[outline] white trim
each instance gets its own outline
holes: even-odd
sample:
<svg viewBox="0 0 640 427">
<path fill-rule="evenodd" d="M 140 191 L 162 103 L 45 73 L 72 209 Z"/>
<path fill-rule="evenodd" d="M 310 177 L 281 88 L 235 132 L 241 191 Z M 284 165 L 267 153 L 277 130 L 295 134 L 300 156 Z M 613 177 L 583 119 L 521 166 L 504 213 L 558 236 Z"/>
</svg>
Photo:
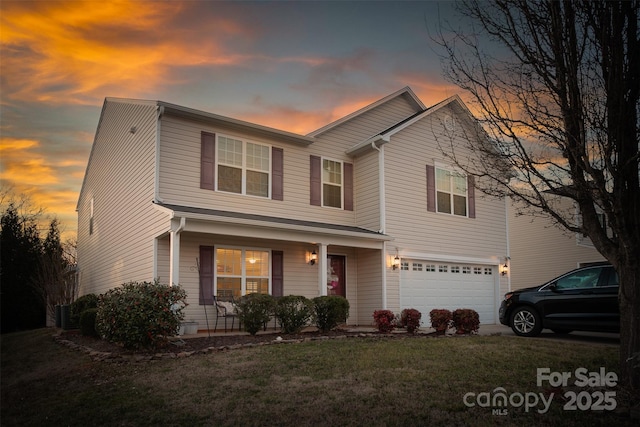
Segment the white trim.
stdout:
<svg viewBox="0 0 640 427">
<path fill-rule="evenodd" d="M 262 199 L 271 199 L 272 181 L 272 175 L 273 145 L 261 142 L 257 142 L 249 138 L 234 136 L 227 134 L 223 134 L 215 133 L 215 162 L 214 166 L 215 182 L 215 190 L 222 193 L 240 195 L 250 197 L 256 197 Z M 262 173 L 266 173 L 264 171 L 247 167 L 247 145 L 250 144 L 268 148 L 269 162 L 269 168 L 266 172 L 268 176 L 267 196 L 247 194 L 247 172 L 252 171 Z M 241 166 L 224 164 L 220 162 L 220 137 L 241 142 L 242 144 L 242 162 Z M 219 189 L 220 178 L 218 174 L 220 165 L 231 168 L 237 168 L 241 169 L 241 192 L 238 193 Z"/>
<path fill-rule="evenodd" d="M 351 119 L 375 108 L 393 99 L 404 94 L 408 94 L 415 104 L 414 106 L 419 110 L 425 110 L 425 106 L 410 88 L 407 86 L 356 111 L 312 132 L 306 135 L 309 137 L 316 137 Z"/>
<path fill-rule="evenodd" d="M 268 293 L 272 294 L 272 285 L 273 281 L 272 272 L 272 254 L 273 250 L 271 248 L 247 246 L 240 246 L 220 244 L 213 245 L 213 257 L 214 265 L 217 265 L 217 256 L 218 250 L 239 250 L 241 253 L 241 271 L 240 275 L 224 275 L 221 277 L 240 278 L 241 282 L 240 283 L 241 287 L 240 290 L 242 296 L 246 295 L 246 286 L 247 278 L 246 265 L 247 261 L 246 254 L 248 251 L 267 252 L 268 256 L 267 264 L 268 270 L 268 274 L 266 278 L 268 281 Z M 216 268 L 214 268 L 214 294 L 217 295 L 218 289 L 218 278 L 220 277 Z M 266 276 L 249 276 L 252 278 L 264 279 Z"/>
<path fill-rule="evenodd" d="M 344 169 L 344 161 L 328 157 L 321 156 L 321 207 L 326 208 L 331 208 L 335 209 L 344 210 L 345 201 L 344 180 L 345 176 Z M 339 163 L 341 168 L 340 173 L 341 182 L 340 185 L 340 191 L 341 205 L 340 207 L 330 206 L 324 204 L 324 187 L 325 183 L 324 176 L 324 162 L 325 160 L 330 162 Z M 336 184 L 329 182 L 326 183 L 329 185 L 336 186 Z"/>
<path fill-rule="evenodd" d="M 415 260 L 432 261 L 452 263 L 456 263 L 479 264 L 484 265 L 499 266 L 501 261 L 500 256 L 494 256 L 487 258 L 481 257 L 463 256 L 455 255 L 439 254 L 416 252 L 400 251 L 399 254 L 400 258 L 415 259 Z"/>
</svg>

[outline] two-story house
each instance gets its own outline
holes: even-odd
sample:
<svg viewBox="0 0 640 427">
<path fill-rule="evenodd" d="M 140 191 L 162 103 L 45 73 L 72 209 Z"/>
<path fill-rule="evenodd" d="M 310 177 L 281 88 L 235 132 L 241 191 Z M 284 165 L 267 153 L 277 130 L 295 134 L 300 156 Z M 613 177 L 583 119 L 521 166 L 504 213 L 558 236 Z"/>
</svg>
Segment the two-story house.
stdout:
<svg viewBox="0 0 640 427">
<path fill-rule="evenodd" d="M 78 203 L 78 258 L 80 293 L 102 293 L 125 282 L 154 280 L 183 286 L 189 294 L 186 316 L 205 328 L 205 311 L 213 296 L 222 293 L 238 296 L 253 292 L 313 297 L 330 294 L 344 295 L 350 302 L 350 324 L 371 325 L 373 310 L 386 308 L 398 313 L 404 308 L 415 308 L 423 312 L 423 324 L 429 325 L 428 314 L 432 308 L 472 308 L 479 312 L 482 324 L 496 323 L 498 304 L 508 285 L 499 268 L 507 253 L 506 201 L 479 195 L 472 180 L 450 165 L 437 147 L 440 136 L 454 142 L 465 135 L 464 127 L 474 125 L 474 119 L 457 95 L 428 108 L 407 87 L 309 134 L 301 135 L 159 101 L 106 98 L 104 103 Z"/>
</svg>

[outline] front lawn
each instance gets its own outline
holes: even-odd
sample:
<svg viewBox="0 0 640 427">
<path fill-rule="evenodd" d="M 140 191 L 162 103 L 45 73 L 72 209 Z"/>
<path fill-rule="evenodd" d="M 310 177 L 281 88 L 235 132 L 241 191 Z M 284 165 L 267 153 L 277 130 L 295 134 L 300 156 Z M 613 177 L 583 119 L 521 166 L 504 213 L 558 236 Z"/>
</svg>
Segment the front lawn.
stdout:
<svg viewBox="0 0 640 427">
<path fill-rule="evenodd" d="M 51 329 L 2 335 L 2 426 L 64 426 L 159 425 L 165 426 L 274 425 L 364 425 L 368 426 L 401 425 L 633 425 L 617 411 L 579 409 L 593 406 L 601 394 L 608 392 L 605 404 L 623 406 L 624 399 L 615 387 L 574 386 L 576 368 L 586 368 L 588 372 L 617 372 L 618 350 L 613 346 L 502 336 L 388 339 L 372 338 L 346 338 L 248 348 L 138 364 L 115 364 L 93 361 L 87 356 L 53 342 Z M 551 373 L 569 372 L 573 376 L 566 387 L 552 388 L 547 381 L 537 386 L 537 368 L 548 368 Z M 565 393 L 576 393 L 575 410 L 563 410 Z M 492 399 L 501 393 L 506 396 L 506 406 Z M 552 394 L 556 397 L 546 412 L 544 402 Z"/>
</svg>

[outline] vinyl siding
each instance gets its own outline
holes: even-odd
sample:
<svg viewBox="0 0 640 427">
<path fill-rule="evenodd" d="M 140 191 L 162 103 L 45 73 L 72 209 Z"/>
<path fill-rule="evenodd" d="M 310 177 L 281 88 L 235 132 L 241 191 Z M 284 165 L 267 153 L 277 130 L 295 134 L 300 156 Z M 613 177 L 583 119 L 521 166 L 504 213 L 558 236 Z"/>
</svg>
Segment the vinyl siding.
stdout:
<svg viewBox="0 0 640 427">
<path fill-rule="evenodd" d="M 350 299 L 352 313 L 350 319 L 349 323 L 355 323 L 359 325 L 369 325 L 373 324 L 373 312 L 382 308 L 382 275 L 380 265 L 381 256 L 380 251 L 365 249 L 357 249 L 357 272 L 358 280 L 357 295 L 355 301 L 357 305 L 356 317 L 353 316 L 353 301 L 355 300 Z"/>
<path fill-rule="evenodd" d="M 476 189 L 475 207 L 476 211 L 476 219 L 427 211 L 427 197 L 426 164 L 433 165 L 435 161 L 448 163 L 442 154 L 435 136 L 442 130 L 442 115 L 454 113 L 446 108 L 426 117 L 391 137 L 391 142 L 385 145 L 385 189 L 386 211 L 386 233 L 393 236 L 395 240 L 388 245 L 390 258 L 395 256 L 395 247 L 402 253 L 412 253 L 435 254 L 453 259 L 461 257 L 492 259 L 497 263 L 507 255 L 506 214 L 505 201 L 483 195 Z M 389 272 L 387 279 L 388 308 L 393 310 L 399 308 L 399 282 L 393 272 Z M 500 279 L 500 294 L 508 291 L 508 282 L 506 277 Z M 456 153 L 463 157 L 463 153 Z"/>
<path fill-rule="evenodd" d="M 355 162 L 355 171 L 354 184 L 355 204 L 358 208 L 356 214 L 356 224 L 361 227 L 376 231 L 381 228 L 380 217 L 380 198 L 379 185 L 380 187 L 378 152 L 374 151 L 357 158 Z"/>
<path fill-rule="evenodd" d="M 353 211 L 315 206 L 309 204 L 309 156 L 315 152 L 312 148 L 283 143 L 279 141 L 267 140 L 235 131 L 231 132 L 221 128 L 215 128 L 199 122 L 192 122 L 165 115 L 162 121 L 160 160 L 160 198 L 166 203 L 246 213 L 258 213 L 262 215 L 350 225 L 355 225 L 355 215 Z M 284 200 L 280 201 L 257 197 L 200 189 L 200 136 L 202 131 L 231 136 L 283 149 L 283 178 Z M 351 161 L 343 156 L 337 156 L 338 160 Z"/>
<path fill-rule="evenodd" d="M 511 287 L 514 290 L 541 284 L 577 267 L 582 263 L 604 261 L 605 259 L 591 245 L 579 245 L 576 240 L 576 235 L 560 229 L 552 224 L 548 219 L 526 215 L 516 216 L 514 207 L 509 203 L 509 215 L 510 265 Z"/>
<path fill-rule="evenodd" d="M 99 124 L 78 205 L 78 263 L 80 275 L 80 294 L 101 293 L 124 282 L 153 280 L 154 252 L 153 236 L 159 233 L 167 217 L 152 206 L 154 195 L 156 114 L 154 105 L 107 101 Z M 94 203 L 94 222 L 93 235 L 89 233 L 90 204 L 93 197 Z M 132 125 L 138 128 L 134 134 L 130 132 Z"/>
</svg>

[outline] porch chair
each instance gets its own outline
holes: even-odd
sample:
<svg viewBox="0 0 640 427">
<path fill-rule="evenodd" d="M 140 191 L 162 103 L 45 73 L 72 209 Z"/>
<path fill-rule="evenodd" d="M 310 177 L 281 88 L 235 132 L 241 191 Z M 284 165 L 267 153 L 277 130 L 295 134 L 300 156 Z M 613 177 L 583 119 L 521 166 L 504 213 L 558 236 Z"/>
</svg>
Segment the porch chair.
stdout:
<svg viewBox="0 0 640 427">
<path fill-rule="evenodd" d="M 238 317 L 235 304 L 232 296 L 223 295 L 213 296 L 213 302 L 216 309 L 216 322 L 214 328 L 214 333 L 217 331 L 218 318 L 224 318 L 225 326 L 225 334 L 227 331 L 227 319 L 231 319 L 232 323 L 231 327 L 231 331 L 233 331 L 236 317 Z"/>
</svg>

